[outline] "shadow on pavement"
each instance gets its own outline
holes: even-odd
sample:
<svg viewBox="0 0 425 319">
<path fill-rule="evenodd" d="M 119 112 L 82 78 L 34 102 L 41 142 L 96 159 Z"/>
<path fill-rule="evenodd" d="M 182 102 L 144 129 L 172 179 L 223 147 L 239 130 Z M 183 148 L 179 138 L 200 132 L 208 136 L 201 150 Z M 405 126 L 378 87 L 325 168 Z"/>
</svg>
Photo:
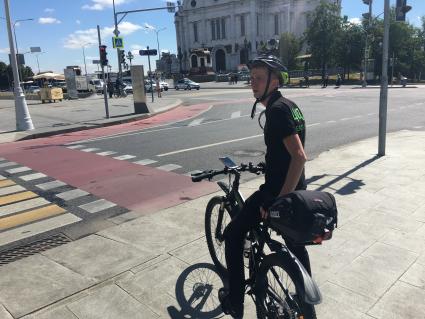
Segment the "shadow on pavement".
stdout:
<svg viewBox="0 0 425 319">
<path fill-rule="evenodd" d="M 190 266 L 182 272 L 177 280 L 175 292 L 177 301 L 181 309 L 179 310 L 171 305 L 167 309 L 171 319 L 206 319 L 219 318 L 223 316 L 218 298 L 218 289 L 224 286 L 223 280 L 220 274 L 216 270 L 214 265 L 206 263 L 199 263 Z"/>
<path fill-rule="evenodd" d="M 370 164 L 380 158 L 377 155 L 363 162 L 346 172 L 340 175 L 332 175 L 328 174 L 316 175 L 311 177 L 306 180 L 307 185 L 312 186 L 318 186 L 313 190 L 322 191 L 328 188 L 335 191 L 338 194 L 342 195 L 346 195 L 353 194 L 366 184 L 361 180 L 351 178 L 349 175 L 362 168 Z M 338 189 L 332 187 L 333 183 L 334 184 L 344 179 L 350 180 L 342 187 Z M 316 182 L 321 181 L 319 180 L 328 176 L 335 176 L 335 178 L 321 185 L 315 185 Z"/>
</svg>

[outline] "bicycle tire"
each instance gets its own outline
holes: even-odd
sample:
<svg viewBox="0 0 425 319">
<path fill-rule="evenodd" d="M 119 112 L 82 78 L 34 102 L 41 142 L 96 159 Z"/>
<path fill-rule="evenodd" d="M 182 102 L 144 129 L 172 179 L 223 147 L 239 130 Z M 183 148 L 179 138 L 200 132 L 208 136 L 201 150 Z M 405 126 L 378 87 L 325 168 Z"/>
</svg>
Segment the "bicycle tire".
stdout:
<svg viewBox="0 0 425 319">
<path fill-rule="evenodd" d="M 257 316 L 260 319 L 296 319 L 303 315 L 305 319 L 311 319 L 305 316 L 302 304 L 297 296 L 301 296 L 301 291 L 303 284 L 301 276 L 295 273 L 289 265 L 287 260 L 283 259 L 277 254 L 272 254 L 265 257 L 262 263 L 257 276 L 258 287 L 256 300 Z M 278 287 L 272 286 L 271 282 L 274 278 Z M 291 302 L 287 295 L 290 295 L 293 299 Z M 277 293 L 276 288 L 283 290 Z M 283 292 L 284 288 L 288 292 Z"/>
<path fill-rule="evenodd" d="M 217 271 L 223 276 L 227 276 L 227 270 L 225 260 L 225 244 L 223 234 L 224 230 L 227 225 L 231 220 L 231 215 L 227 207 L 224 208 L 222 222 L 219 232 L 221 238 L 216 238 L 216 230 L 218 219 L 220 213 L 219 209 L 223 200 L 221 196 L 215 196 L 208 202 L 205 215 L 205 230 L 208 249 L 213 262 L 216 267 Z"/>
</svg>

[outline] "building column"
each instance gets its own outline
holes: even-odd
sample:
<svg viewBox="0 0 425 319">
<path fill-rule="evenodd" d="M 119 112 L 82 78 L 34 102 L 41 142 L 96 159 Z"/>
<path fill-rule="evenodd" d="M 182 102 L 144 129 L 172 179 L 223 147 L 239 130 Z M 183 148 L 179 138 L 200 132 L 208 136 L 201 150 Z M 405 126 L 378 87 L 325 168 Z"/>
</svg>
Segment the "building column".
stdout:
<svg viewBox="0 0 425 319">
<path fill-rule="evenodd" d="M 250 29 L 249 27 L 250 33 L 248 39 L 251 43 L 251 48 L 250 53 L 252 53 L 248 56 L 248 60 L 249 59 L 253 58 L 256 54 L 256 33 L 257 27 L 256 29 L 257 23 L 257 11 L 256 2 L 255 0 L 251 0 L 250 5 L 250 14 L 251 18 Z"/>
</svg>

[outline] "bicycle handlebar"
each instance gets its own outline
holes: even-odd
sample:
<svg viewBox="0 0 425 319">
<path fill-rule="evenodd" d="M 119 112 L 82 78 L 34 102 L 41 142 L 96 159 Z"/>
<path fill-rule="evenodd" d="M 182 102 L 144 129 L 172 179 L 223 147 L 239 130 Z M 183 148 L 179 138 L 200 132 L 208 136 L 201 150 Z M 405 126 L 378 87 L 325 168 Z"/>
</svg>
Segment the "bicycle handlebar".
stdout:
<svg viewBox="0 0 425 319">
<path fill-rule="evenodd" d="M 218 175 L 225 174 L 238 174 L 241 172 L 247 171 L 258 175 L 265 172 L 265 163 L 261 162 L 257 165 L 253 165 L 251 162 L 248 164 L 240 164 L 240 166 L 234 167 L 228 168 L 230 167 L 226 167 L 222 170 L 213 170 L 205 171 L 191 175 L 192 179 L 192 182 L 199 182 L 205 179 L 211 180 L 213 177 Z"/>
</svg>

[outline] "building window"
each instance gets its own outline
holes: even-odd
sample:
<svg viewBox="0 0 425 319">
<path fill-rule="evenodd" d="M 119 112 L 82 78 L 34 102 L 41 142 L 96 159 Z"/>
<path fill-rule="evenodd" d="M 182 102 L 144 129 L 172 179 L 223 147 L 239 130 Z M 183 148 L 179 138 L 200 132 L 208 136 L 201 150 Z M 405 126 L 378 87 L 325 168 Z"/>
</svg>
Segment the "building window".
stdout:
<svg viewBox="0 0 425 319">
<path fill-rule="evenodd" d="M 241 21 L 240 19 L 241 23 L 241 36 L 245 36 L 245 17 L 246 16 L 242 15 L 240 17 Z"/>
<path fill-rule="evenodd" d="M 194 42 L 198 42 L 198 31 L 197 22 L 194 22 L 193 25 L 194 38 Z"/>
<path fill-rule="evenodd" d="M 221 21 L 221 25 L 222 37 L 220 38 L 224 39 L 226 38 L 226 34 L 225 23 L 225 18 L 222 18 Z"/>
<path fill-rule="evenodd" d="M 274 18 L 274 34 L 277 35 L 279 34 L 279 15 L 275 15 Z"/>
<path fill-rule="evenodd" d="M 212 20 L 211 23 L 212 36 L 212 40 L 216 40 L 216 33 L 215 24 L 215 20 Z"/>
<path fill-rule="evenodd" d="M 221 37 L 221 30 L 220 21 L 218 18 L 216 21 L 216 35 L 218 41 Z"/>
</svg>

